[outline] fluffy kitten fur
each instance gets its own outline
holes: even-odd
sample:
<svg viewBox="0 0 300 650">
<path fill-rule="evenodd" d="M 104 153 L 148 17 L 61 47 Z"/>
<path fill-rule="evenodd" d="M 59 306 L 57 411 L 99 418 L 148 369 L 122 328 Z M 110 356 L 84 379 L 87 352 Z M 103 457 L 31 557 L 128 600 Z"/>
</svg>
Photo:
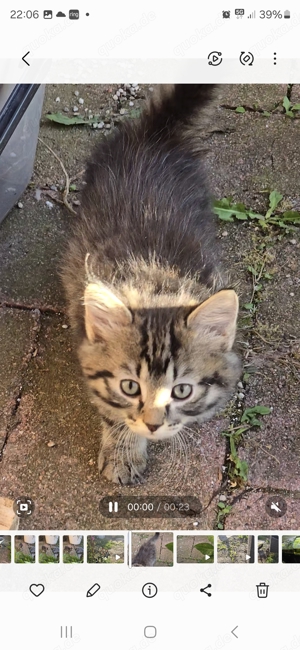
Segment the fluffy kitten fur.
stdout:
<svg viewBox="0 0 300 650">
<path fill-rule="evenodd" d="M 150 539 L 143 543 L 138 551 L 134 557 L 132 561 L 132 566 L 152 566 L 156 563 L 157 555 L 157 541 L 160 537 L 160 533 L 156 532 Z"/>
<path fill-rule="evenodd" d="M 157 98 L 151 100 L 138 120 L 125 120 L 97 146 L 88 164 L 80 214 L 63 263 L 62 275 L 69 305 L 69 316 L 76 336 L 79 359 L 93 402 L 98 406 L 102 421 L 102 444 L 99 456 L 99 469 L 107 479 L 122 485 L 139 482 L 146 466 L 147 441 L 165 440 L 179 433 L 183 428 L 209 420 L 226 402 L 233 391 L 240 372 L 240 362 L 232 347 L 235 339 L 238 299 L 235 291 L 229 288 L 225 274 L 218 269 L 215 218 L 212 212 L 196 131 L 195 116 L 213 98 L 213 87 L 209 85 L 173 85 L 163 88 Z"/>
</svg>

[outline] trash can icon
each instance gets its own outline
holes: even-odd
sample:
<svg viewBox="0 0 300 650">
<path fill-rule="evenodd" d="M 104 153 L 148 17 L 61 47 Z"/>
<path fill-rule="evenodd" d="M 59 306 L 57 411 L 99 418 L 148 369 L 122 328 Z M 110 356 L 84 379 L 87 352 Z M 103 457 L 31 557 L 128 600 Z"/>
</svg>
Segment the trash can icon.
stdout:
<svg viewBox="0 0 300 650">
<path fill-rule="evenodd" d="M 257 589 L 257 594 L 258 598 L 267 598 L 269 585 L 265 585 L 267 584 L 262 582 L 258 585 L 256 585 Z"/>
</svg>

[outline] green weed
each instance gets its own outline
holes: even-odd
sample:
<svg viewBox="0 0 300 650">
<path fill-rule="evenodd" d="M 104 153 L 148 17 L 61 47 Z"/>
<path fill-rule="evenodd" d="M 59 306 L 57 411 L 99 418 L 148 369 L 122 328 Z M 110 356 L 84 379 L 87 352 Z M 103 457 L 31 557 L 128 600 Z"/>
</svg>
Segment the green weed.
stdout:
<svg viewBox="0 0 300 650">
<path fill-rule="evenodd" d="M 269 195 L 269 206 L 265 215 L 257 213 L 245 207 L 244 203 L 233 203 L 231 197 L 215 200 L 213 210 L 222 221 L 230 222 L 239 221 L 246 221 L 250 222 L 256 220 L 257 224 L 265 231 L 269 226 L 275 226 L 289 231 L 296 230 L 295 226 L 300 226 L 300 215 L 299 211 L 287 210 L 281 213 L 278 207 L 284 197 L 274 189 Z"/>
<path fill-rule="evenodd" d="M 248 463 L 240 458 L 238 454 L 238 446 L 242 439 L 243 434 L 250 429 L 254 427 L 261 427 L 263 423 L 257 418 L 257 414 L 263 416 L 271 413 L 270 408 L 262 405 L 257 405 L 257 406 L 246 408 L 240 418 L 240 425 L 236 426 L 230 425 L 227 430 L 224 431 L 220 434 L 228 438 L 230 447 L 228 474 L 232 487 L 241 486 L 247 482 L 248 478 Z"/>
<path fill-rule="evenodd" d="M 216 525 L 217 529 L 222 530 L 224 529 L 225 519 L 227 515 L 231 512 L 232 506 L 228 505 L 225 505 L 222 501 L 217 504 L 218 511 L 217 512 L 217 518 Z"/>
<path fill-rule="evenodd" d="M 282 103 L 284 110 L 284 114 L 290 118 L 294 118 L 297 111 L 300 111 L 300 105 L 299 103 L 293 104 L 292 103 L 287 96 L 285 96 Z"/>
</svg>

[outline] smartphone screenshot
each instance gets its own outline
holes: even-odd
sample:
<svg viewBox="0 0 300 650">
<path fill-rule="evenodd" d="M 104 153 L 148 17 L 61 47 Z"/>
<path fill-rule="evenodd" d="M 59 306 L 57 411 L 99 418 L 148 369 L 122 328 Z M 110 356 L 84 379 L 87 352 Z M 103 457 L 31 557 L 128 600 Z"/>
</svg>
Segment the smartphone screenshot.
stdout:
<svg viewBox="0 0 300 650">
<path fill-rule="evenodd" d="M 134 650 L 198 649 L 291 650 L 300 647 L 298 616 L 300 588 L 300 67 L 299 55 L 300 13 L 297 3 L 235 5 L 228 3 L 169 5 L 155 1 L 148 3 L 0 6 L 0 76 L 0 636 L 2 647 L 35 650 L 99 649 Z"/>
</svg>

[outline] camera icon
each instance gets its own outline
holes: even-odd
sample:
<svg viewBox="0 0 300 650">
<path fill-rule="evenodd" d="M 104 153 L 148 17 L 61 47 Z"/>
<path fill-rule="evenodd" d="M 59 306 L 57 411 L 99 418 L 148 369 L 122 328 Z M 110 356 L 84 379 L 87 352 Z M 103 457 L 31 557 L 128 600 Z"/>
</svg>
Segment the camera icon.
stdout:
<svg viewBox="0 0 300 650">
<path fill-rule="evenodd" d="M 21 496 L 21 497 L 16 498 L 14 502 L 13 507 L 15 514 L 20 517 L 23 516 L 29 516 L 33 513 L 34 509 L 34 501 L 29 497 L 25 496 Z"/>
<path fill-rule="evenodd" d="M 227 11 L 222 11 L 222 15 L 223 19 L 229 19 L 230 17 L 230 11 L 226 10 Z"/>
</svg>

